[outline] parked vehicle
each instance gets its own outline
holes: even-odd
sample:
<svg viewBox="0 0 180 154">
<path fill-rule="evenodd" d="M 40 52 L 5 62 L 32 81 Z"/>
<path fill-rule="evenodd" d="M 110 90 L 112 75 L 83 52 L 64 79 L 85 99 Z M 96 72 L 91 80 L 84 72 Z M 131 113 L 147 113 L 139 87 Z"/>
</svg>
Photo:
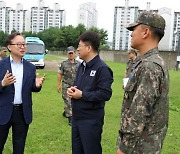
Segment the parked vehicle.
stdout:
<svg viewBox="0 0 180 154">
<path fill-rule="evenodd" d="M 25 40 L 27 45 L 26 54 L 24 55 L 24 59 L 25 59 L 33 64 L 38 68 L 39 68 L 43 69 L 45 66 L 45 61 L 44 63 L 45 56 L 47 53 L 47 49 L 46 51 L 44 42 L 37 37 L 26 37 Z"/>
</svg>

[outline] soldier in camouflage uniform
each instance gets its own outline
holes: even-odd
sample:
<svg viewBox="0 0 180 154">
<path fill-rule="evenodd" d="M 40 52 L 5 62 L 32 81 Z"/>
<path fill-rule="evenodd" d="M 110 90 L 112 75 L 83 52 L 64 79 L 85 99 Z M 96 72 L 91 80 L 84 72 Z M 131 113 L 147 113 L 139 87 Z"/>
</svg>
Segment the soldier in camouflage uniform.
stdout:
<svg viewBox="0 0 180 154">
<path fill-rule="evenodd" d="M 128 55 L 129 59 L 127 63 L 126 69 L 123 81 L 122 89 L 124 89 L 126 85 L 130 74 L 132 70 L 134 64 L 135 64 L 137 57 L 137 53 L 136 49 L 131 48 L 128 52 Z"/>
<path fill-rule="evenodd" d="M 169 78 L 168 71 L 166 67 L 163 59 L 159 56 L 158 46 L 159 42 L 164 35 L 165 24 L 165 20 L 159 15 L 155 13 L 145 11 L 139 16 L 136 23 L 130 25 L 126 28 L 132 32 L 131 36 L 132 38 L 131 43 L 131 47 L 137 49 L 140 55 L 140 60 L 134 65 L 133 70 L 130 75 L 129 80 L 126 87 L 123 100 L 121 120 L 121 125 L 117 142 L 117 154 L 157 154 L 161 153 L 162 146 L 167 132 L 168 126 L 169 102 L 168 94 L 169 92 Z"/>
<path fill-rule="evenodd" d="M 5 50 L 8 50 L 4 47 L 2 47 L 0 54 L 0 60 L 2 60 L 6 58 L 7 56 L 6 52 L 8 52 Z"/>
<path fill-rule="evenodd" d="M 136 50 L 132 48 L 132 50 L 131 48 L 128 52 L 129 60 L 128 60 L 126 69 L 125 74 L 125 78 L 128 78 L 132 70 L 134 64 L 135 64 L 137 56 L 137 51 Z"/>
<path fill-rule="evenodd" d="M 71 46 L 67 48 L 67 55 L 68 59 L 64 61 L 60 64 L 58 75 L 58 82 L 57 91 L 60 92 L 61 92 L 61 79 L 62 81 L 62 97 L 64 101 L 64 109 L 63 116 L 69 119 L 69 125 L 71 125 L 72 109 L 71 103 L 71 99 L 67 96 L 67 89 L 72 86 L 75 80 L 77 69 L 79 65 L 79 63 L 76 59 L 75 61 L 75 51 L 74 47 Z"/>
</svg>

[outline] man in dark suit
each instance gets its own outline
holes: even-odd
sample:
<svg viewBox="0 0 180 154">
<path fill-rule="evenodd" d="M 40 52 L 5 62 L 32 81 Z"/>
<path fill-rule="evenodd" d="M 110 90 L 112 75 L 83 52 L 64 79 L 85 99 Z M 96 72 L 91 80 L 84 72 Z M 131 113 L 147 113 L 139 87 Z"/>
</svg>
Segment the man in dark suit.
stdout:
<svg viewBox="0 0 180 154">
<path fill-rule="evenodd" d="M 105 102 L 111 98 L 112 92 L 111 86 L 113 82 L 113 73 L 111 69 L 101 60 L 99 55 L 100 37 L 97 32 L 90 32 L 88 31 L 79 36 L 78 41 L 79 39 L 79 44 L 77 49 L 80 59 L 84 60 L 80 65 L 76 74 L 76 79 L 72 87 L 68 88 L 67 93 L 70 98 L 72 98 L 72 154 L 102 154 L 101 137 L 103 129 L 104 120 L 105 112 Z"/>
<path fill-rule="evenodd" d="M 26 138 L 29 126 L 32 120 L 32 92 L 39 92 L 41 89 L 44 79 L 45 81 L 45 76 L 42 77 L 36 76 L 36 70 L 34 65 L 28 62 L 22 58 L 25 54 L 26 50 L 26 46 L 24 37 L 19 33 L 16 32 L 8 36 L 7 41 L 7 48 L 10 52 L 10 56 L 0 61 L 0 154 L 2 154 L 3 149 L 8 136 L 9 130 L 12 126 L 12 130 L 13 152 L 15 154 L 23 154 L 25 145 Z"/>
</svg>

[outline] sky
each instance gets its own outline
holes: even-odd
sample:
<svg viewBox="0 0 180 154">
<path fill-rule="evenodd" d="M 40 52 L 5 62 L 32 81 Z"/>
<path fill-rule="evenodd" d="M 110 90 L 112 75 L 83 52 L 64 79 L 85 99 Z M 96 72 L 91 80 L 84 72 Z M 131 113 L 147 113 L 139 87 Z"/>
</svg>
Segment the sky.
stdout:
<svg viewBox="0 0 180 154">
<path fill-rule="evenodd" d="M 96 3 L 96 9 L 98 12 L 98 17 L 97 26 L 99 29 L 103 28 L 103 29 L 108 31 L 108 41 L 112 41 L 113 33 L 113 29 L 114 11 L 114 7 L 117 6 L 124 6 L 125 4 L 125 0 L 44 0 L 45 6 L 49 6 L 52 10 L 53 8 L 53 4 L 55 3 L 59 3 L 60 5 L 60 9 L 62 9 L 66 10 L 66 25 L 70 25 L 77 26 L 77 11 L 79 7 L 79 5 L 84 3 L 91 2 Z M 129 5 L 132 6 L 137 6 L 141 9 L 146 9 L 146 5 L 149 1 L 151 4 L 150 8 L 152 9 L 156 9 L 164 7 L 166 7 L 176 11 L 180 11 L 180 5 L 177 5 L 178 1 L 179 0 L 170 0 L 172 1 L 166 0 L 129 0 Z M 16 4 L 19 3 L 23 4 L 23 9 L 27 9 L 30 10 L 30 8 L 34 6 L 38 6 L 38 0 L 2 0 L 6 2 L 6 6 L 11 7 L 14 9 L 16 8 Z"/>
</svg>

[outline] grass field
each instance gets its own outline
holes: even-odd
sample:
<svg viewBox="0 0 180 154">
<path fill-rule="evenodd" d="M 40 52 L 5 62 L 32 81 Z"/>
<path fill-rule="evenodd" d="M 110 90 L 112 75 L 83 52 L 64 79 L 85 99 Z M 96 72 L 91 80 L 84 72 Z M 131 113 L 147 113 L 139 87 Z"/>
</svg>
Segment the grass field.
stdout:
<svg viewBox="0 0 180 154">
<path fill-rule="evenodd" d="M 45 73 L 46 75 L 46 80 L 44 84 L 41 92 L 33 94 L 33 121 L 30 127 L 27 139 L 26 145 L 25 154 L 71 154 L 71 128 L 68 124 L 67 119 L 63 118 L 62 114 L 63 110 L 63 102 L 61 98 L 61 94 L 57 93 L 56 89 L 57 79 L 57 73 L 50 71 L 37 70 L 41 75 Z M 102 140 L 103 154 L 111 154 L 115 153 L 116 149 L 116 141 L 118 133 L 120 122 L 120 116 L 122 101 L 123 92 L 121 87 L 122 83 L 122 80 L 125 68 L 125 64 L 118 63 L 114 62 L 106 62 L 112 69 L 114 73 L 113 94 L 111 99 L 106 105 L 105 109 L 106 111 L 104 127 L 102 136 Z M 170 73 L 170 106 L 169 127 L 168 134 L 167 134 L 163 148 L 162 154 L 180 154 L 180 93 L 180 72 L 171 70 Z M 4 154 L 8 154 L 12 153 L 11 135 L 9 137 L 4 150 Z"/>
</svg>

